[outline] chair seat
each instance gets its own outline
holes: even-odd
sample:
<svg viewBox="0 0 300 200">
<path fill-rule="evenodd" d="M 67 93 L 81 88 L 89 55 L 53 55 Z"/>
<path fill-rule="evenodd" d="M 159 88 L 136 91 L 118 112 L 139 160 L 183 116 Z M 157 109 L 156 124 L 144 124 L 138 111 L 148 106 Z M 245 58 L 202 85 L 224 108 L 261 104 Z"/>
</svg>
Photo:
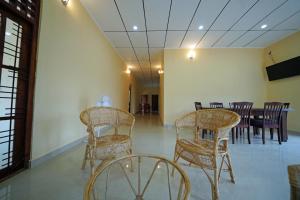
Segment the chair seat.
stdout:
<svg viewBox="0 0 300 200">
<path fill-rule="evenodd" d="M 119 135 L 109 135 L 98 137 L 96 142 L 95 153 L 97 155 L 95 155 L 97 159 L 101 159 L 110 157 L 112 158 L 119 154 L 128 152 L 129 151 L 131 147 L 131 143 L 130 138 L 128 135 L 123 135 L 117 134 Z M 89 145 L 95 145 L 93 144 L 89 143 L 91 144 Z"/>
<path fill-rule="evenodd" d="M 269 128 L 279 128 L 279 124 L 278 123 L 274 123 L 274 121 L 269 120 L 265 120 L 265 124 L 263 123 L 263 119 L 251 119 L 250 121 L 250 125 L 256 127 L 263 128 L 263 126 Z"/>
</svg>

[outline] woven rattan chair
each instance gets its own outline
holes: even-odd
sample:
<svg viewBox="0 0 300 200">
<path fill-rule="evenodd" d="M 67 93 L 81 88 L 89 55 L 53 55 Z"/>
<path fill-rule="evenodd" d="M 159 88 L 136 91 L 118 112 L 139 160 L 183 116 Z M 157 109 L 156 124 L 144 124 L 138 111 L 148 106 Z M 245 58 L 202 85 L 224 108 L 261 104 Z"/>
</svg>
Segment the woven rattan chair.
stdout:
<svg viewBox="0 0 300 200">
<path fill-rule="evenodd" d="M 191 165 L 199 167 L 203 170 L 211 184 L 212 199 L 219 199 L 218 190 L 218 183 L 222 169 L 230 172 L 231 182 L 235 183 L 230 157 L 228 150 L 229 131 L 238 124 L 240 120 L 240 116 L 234 112 L 222 109 L 205 109 L 192 112 L 178 119 L 175 124 L 176 126 L 177 137 L 174 158 L 174 162 L 177 162 L 180 158 L 186 161 Z M 211 130 L 213 134 L 213 139 L 209 140 L 201 139 L 198 133 L 202 129 Z M 189 129 L 193 132 L 195 136 L 194 140 L 189 139 L 185 139 L 179 136 L 180 130 Z M 226 165 L 226 169 L 223 169 L 224 162 Z M 213 175 L 210 175 L 209 171 L 213 171 Z"/>
<path fill-rule="evenodd" d="M 92 170 L 94 169 L 95 160 L 101 160 L 114 159 L 116 156 L 124 154 L 132 154 L 132 147 L 131 134 L 132 130 L 135 120 L 134 116 L 126 111 L 120 109 L 107 107 L 93 107 L 85 110 L 81 112 L 80 117 L 81 122 L 87 126 L 88 138 L 88 142 L 86 146 L 85 154 L 82 166 L 84 170 L 86 163 L 89 159 Z M 96 130 L 98 127 L 102 127 L 104 126 L 114 129 L 114 133 L 101 136 L 97 136 Z M 119 131 L 120 127 L 125 133 L 120 134 Z"/>
</svg>

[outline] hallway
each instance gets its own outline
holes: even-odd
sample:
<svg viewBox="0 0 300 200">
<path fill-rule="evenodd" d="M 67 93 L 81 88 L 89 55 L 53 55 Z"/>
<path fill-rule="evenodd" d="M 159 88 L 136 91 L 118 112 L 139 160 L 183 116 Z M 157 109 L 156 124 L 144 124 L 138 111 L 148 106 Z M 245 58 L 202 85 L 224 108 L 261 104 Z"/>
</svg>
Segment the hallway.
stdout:
<svg viewBox="0 0 300 200">
<path fill-rule="evenodd" d="M 230 146 L 236 180 L 236 184 L 230 183 L 227 174 L 223 173 L 220 180 L 220 195 L 221 199 L 263 199 L 289 199 L 289 186 L 287 174 L 287 164 L 300 163 L 300 158 L 296 150 L 300 144 L 300 137 L 291 135 L 288 142 L 279 146 L 276 140 L 270 142 L 268 134 L 266 144 L 262 146 L 261 137 L 257 137 L 253 138 L 253 144 L 247 144 L 246 138 L 238 140 L 238 143 Z M 33 200 L 38 199 L 49 200 L 47 199 L 64 200 L 68 199 L 77 200 L 81 200 L 84 186 L 89 175 L 89 167 L 87 166 L 85 170 L 80 170 L 84 149 L 84 144 L 81 144 L 52 159 L 45 162 L 29 170 L 24 171 L 8 180 L 0 183 L 0 200 Z M 134 127 L 133 136 L 134 153 L 160 154 L 172 160 L 176 136 L 174 128 L 167 128 L 160 126 L 159 115 L 140 115 L 136 117 L 136 123 Z M 203 174 L 201 170 L 188 167 L 182 167 L 188 172 L 192 185 L 190 199 L 195 200 L 210 199 L 210 187 L 206 178 Z"/>
</svg>

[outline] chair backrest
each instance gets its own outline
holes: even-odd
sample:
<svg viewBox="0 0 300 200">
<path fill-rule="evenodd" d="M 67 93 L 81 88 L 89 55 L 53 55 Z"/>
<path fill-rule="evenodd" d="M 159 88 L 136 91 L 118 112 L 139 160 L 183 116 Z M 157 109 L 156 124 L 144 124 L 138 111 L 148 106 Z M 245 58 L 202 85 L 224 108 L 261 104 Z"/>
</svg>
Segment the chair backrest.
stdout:
<svg viewBox="0 0 300 200">
<path fill-rule="evenodd" d="M 198 110 L 202 109 L 202 105 L 201 102 L 194 102 L 195 108 L 197 110 Z"/>
<path fill-rule="evenodd" d="M 126 126 L 130 127 L 129 132 L 130 135 L 135 121 L 135 120 L 134 116 L 128 112 L 120 109 L 109 107 L 91 107 L 81 112 L 80 117 L 81 122 L 87 126 L 88 128 L 88 132 L 93 133 L 95 127 L 104 126 L 110 126 L 114 128 L 115 130 L 115 134 L 118 134 L 118 129 L 122 126 Z"/>
<path fill-rule="evenodd" d="M 195 138 L 199 137 L 198 136 L 198 132 L 200 129 L 204 129 L 213 131 L 213 133 L 217 133 L 218 134 L 214 134 L 214 139 L 217 140 L 228 140 L 229 138 L 229 131 L 234 127 L 240 122 L 240 116 L 236 113 L 228 110 L 222 109 L 203 109 L 201 110 L 195 111 L 187 114 L 180 118 L 176 120 L 175 124 L 177 132 L 178 133 L 180 129 L 185 128 L 189 128 L 194 129 L 195 133 Z"/>
<path fill-rule="evenodd" d="M 211 102 L 210 104 L 210 108 L 223 108 L 223 103 L 219 102 Z"/>
<path fill-rule="evenodd" d="M 264 113 L 263 117 L 264 123 L 264 125 L 266 121 L 269 124 L 279 124 L 282 112 L 282 111 L 284 104 L 279 102 L 265 102 L 264 105 Z"/>
<path fill-rule="evenodd" d="M 250 124 L 250 117 L 251 111 L 253 104 L 252 102 L 231 102 L 230 104 L 231 110 L 239 114 L 241 118 L 241 120 L 240 124 L 246 125 L 245 124 L 251 125 Z"/>
<path fill-rule="evenodd" d="M 290 103 L 283 103 L 283 109 L 287 110 L 288 108 L 289 110 Z"/>
</svg>

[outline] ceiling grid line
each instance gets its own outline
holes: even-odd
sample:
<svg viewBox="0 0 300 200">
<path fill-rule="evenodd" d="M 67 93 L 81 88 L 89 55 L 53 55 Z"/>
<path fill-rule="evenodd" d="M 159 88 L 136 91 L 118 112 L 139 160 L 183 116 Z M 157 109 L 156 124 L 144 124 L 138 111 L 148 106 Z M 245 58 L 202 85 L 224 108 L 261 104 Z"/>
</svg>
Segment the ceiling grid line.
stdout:
<svg viewBox="0 0 300 200">
<path fill-rule="evenodd" d="M 184 36 L 183 37 L 179 46 L 180 49 L 182 45 L 182 44 L 186 37 L 187 33 L 188 32 L 192 22 L 197 12 L 201 2 L 201 0 L 199 0 L 199 1 L 192 17 L 186 31 L 185 32 Z"/>
<path fill-rule="evenodd" d="M 144 19 L 146 34 L 147 46 L 148 54 L 148 58 L 150 66 L 149 65 L 150 69 L 150 74 L 152 86 L 153 86 L 153 80 L 152 71 L 152 67 L 150 55 L 149 46 L 149 42 L 147 28 L 147 21 L 146 17 L 145 8 L 144 0 L 142 0 L 143 7 Z"/>
<path fill-rule="evenodd" d="M 242 16 L 227 30 L 226 31 L 226 32 L 219 37 L 211 46 L 212 47 L 214 47 L 216 43 L 217 43 L 230 31 L 231 31 L 234 26 L 248 13 L 260 0 L 257 0 Z"/>
<path fill-rule="evenodd" d="M 231 0 L 228 0 L 228 1 L 219 13 L 212 23 L 201 38 L 196 44 L 195 47 L 197 47 L 201 42 L 208 32 L 219 17 L 227 6 Z"/>
<path fill-rule="evenodd" d="M 267 30 L 252 40 L 246 44 L 242 46 L 244 47 L 248 45 L 249 45 L 262 36 L 267 33 L 271 31 L 271 29 L 273 29 L 280 25 L 286 21 L 299 13 L 300 13 L 300 10 L 297 11 L 291 15 L 275 25 L 269 30 Z"/>
<path fill-rule="evenodd" d="M 123 25 L 126 32 L 127 36 L 129 40 L 135 56 L 136 58 L 141 71 L 142 71 L 142 74 L 145 80 L 145 76 L 139 60 L 137 56 L 136 52 L 134 48 L 131 40 L 126 27 L 123 19 L 118 6 L 116 0 L 114 0 L 114 3 L 117 9 L 118 13 Z"/>
<path fill-rule="evenodd" d="M 228 45 L 227 46 L 227 47 L 231 46 L 242 37 L 250 31 L 257 25 L 260 23 L 274 12 L 284 5 L 284 4 L 288 2 L 288 0 L 285 1 L 275 8 L 264 17 L 251 27 L 250 28 L 250 29 L 246 31 L 246 32 L 242 34 L 237 38 L 234 40 Z"/>
<path fill-rule="evenodd" d="M 168 15 L 167 26 L 165 32 L 164 44 L 163 46 L 165 49 L 165 47 L 167 36 L 168 29 L 170 16 L 172 7 L 172 0 L 170 2 L 169 12 Z"/>
</svg>

